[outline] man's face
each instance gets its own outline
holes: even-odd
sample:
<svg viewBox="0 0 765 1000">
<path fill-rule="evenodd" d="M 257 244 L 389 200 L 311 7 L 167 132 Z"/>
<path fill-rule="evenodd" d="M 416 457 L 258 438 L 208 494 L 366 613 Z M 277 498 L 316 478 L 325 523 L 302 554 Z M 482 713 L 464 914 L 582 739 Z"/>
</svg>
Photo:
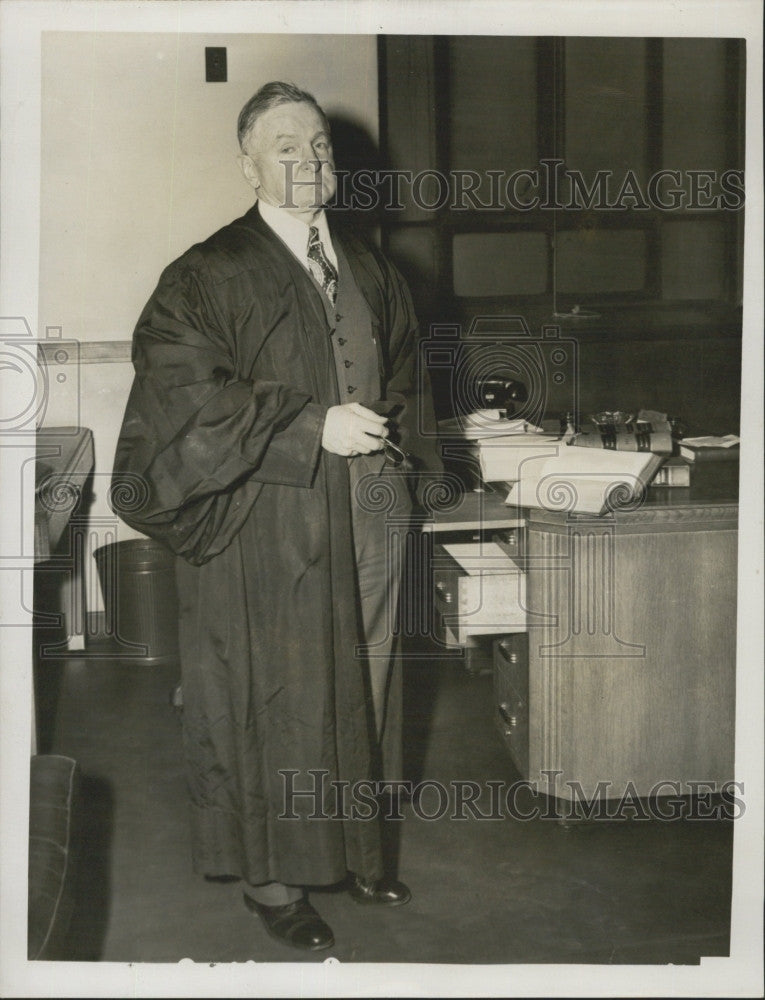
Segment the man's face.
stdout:
<svg viewBox="0 0 765 1000">
<path fill-rule="evenodd" d="M 244 174 L 257 192 L 258 198 L 269 204 L 281 207 L 298 216 L 312 215 L 334 194 L 336 187 L 331 141 L 322 118 L 314 106 L 306 102 L 281 104 L 258 117 L 247 141 L 247 154 L 243 163 Z"/>
</svg>

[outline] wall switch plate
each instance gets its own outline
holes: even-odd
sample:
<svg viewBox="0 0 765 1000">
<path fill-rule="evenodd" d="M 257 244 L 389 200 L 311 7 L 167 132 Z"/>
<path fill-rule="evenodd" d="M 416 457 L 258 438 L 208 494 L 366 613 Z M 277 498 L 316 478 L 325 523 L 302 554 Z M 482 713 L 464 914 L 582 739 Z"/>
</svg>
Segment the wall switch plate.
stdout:
<svg viewBox="0 0 765 1000">
<path fill-rule="evenodd" d="M 227 49 L 224 47 L 205 47 L 206 82 L 227 82 Z"/>
</svg>

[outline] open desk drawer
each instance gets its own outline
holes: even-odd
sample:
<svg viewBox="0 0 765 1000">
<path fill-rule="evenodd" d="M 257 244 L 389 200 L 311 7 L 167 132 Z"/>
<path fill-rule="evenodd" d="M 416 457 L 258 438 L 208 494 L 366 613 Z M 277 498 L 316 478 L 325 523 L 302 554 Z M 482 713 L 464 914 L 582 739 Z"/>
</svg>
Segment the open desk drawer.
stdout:
<svg viewBox="0 0 765 1000">
<path fill-rule="evenodd" d="M 472 542 L 438 545 L 434 546 L 433 559 L 434 601 L 443 623 L 445 642 L 460 645 L 467 644 L 471 637 L 522 632 L 526 630 L 526 576 L 496 542 Z"/>
</svg>

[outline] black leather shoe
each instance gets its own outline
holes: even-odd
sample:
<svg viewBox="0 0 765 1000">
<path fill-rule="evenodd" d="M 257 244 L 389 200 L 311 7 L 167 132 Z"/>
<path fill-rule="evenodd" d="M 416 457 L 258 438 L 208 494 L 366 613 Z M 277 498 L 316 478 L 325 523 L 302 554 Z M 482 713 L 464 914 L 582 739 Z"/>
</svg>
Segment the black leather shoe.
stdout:
<svg viewBox="0 0 765 1000">
<path fill-rule="evenodd" d="M 333 946 L 335 942 L 332 930 L 305 898 L 280 906 L 269 906 L 259 903 L 245 893 L 244 902 L 249 910 L 259 915 L 267 931 L 273 938 L 293 947 L 313 951 L 325 949 Z"/>
<path fill-rule="evenodd" d="M 354 901 L 364 904 L 374 904 L 392 907 L 406 904 L 411 898 L 411 893 L 408 887 L 403 883 L 394 879 L 385 877 L 377 880 L 369 881 L 364 880 L 352 874 L 348 888 L 348 893 Z"/>
</svg>

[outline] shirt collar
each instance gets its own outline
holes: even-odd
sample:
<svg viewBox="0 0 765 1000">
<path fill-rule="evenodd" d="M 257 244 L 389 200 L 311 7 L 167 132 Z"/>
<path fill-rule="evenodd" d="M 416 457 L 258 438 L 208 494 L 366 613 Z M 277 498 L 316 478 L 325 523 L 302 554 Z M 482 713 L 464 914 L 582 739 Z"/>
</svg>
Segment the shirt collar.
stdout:
<svg viewBox="0 0 765 1000">
<path fill-rule="evenodd" d="M 306 223 L 283 209 L 266 203 L 259 200 L 257 204 L 261 218 L 285 244 L 302 265 L 307 268 L 307 255 L 309 227 Z M 331 240 L 326 214 L 323 208 L 312 224 L 318 228 L 319 236 L 327 255 L 334 265 L 337 266 L 337 260 Z"/>
</svg>

